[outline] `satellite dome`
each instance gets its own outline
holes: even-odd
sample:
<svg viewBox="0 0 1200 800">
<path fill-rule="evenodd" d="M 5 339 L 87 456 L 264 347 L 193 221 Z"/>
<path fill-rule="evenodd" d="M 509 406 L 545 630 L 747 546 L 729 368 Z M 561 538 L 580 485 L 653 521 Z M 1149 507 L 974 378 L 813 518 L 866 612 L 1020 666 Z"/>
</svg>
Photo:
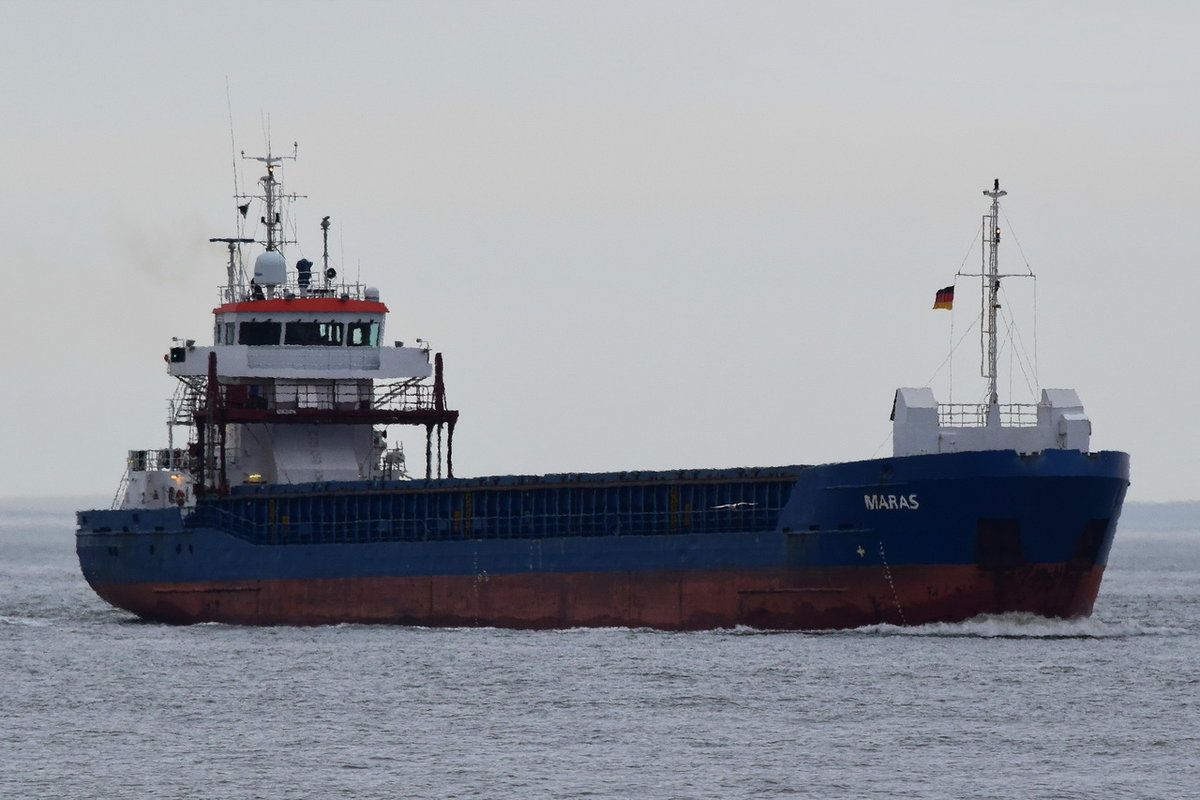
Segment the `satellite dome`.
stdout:
<svg viewBox="0 0 1200 800">
<path fill-rule="evenodd" d="M 257 285 L 266 286 L 274 286 L 286 283 L 286 263 L 282 254 L 276 251 L 267 251 L 256 257 L 254 267 L 254 281 Z"/>
</svg>

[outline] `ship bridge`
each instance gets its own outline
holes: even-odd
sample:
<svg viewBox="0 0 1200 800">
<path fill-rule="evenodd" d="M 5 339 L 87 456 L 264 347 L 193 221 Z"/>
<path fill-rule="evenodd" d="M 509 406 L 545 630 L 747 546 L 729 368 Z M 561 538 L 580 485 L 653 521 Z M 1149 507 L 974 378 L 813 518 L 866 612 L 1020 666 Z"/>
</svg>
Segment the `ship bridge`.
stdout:
<svg viewBox="0 0 1200 800">
<path fill-rule="evenodd" d="M 316 289 L 284 278 L 263 288 L 221 287 L 223 302 L 214 308 L 213 345 L 197 346 L 193 340 L 177 341 L 166 356 L 168 372 L 183 383 L 183 393 L 174 404 L 176 424 L 196 425 L 199 449 L 206 453 L 196 471 L 200 489 L 236 482 L 281 482 L 368 478 L 378 474 L 377 463 L 403 457 L 383 452 L 385 434 L 373 426 L 413 425 L 426 427 L 426 474 L 432 474 L 432 436 L 437 431 L 440 474 L 441 428 L 449 425 L 450 438 L 459 413 L 446 407 L 440 355 L 433 359 L 427 342 L 383 344 L 387 309 L 375 288 L 346 284 Z M 447 439 L 447 468 L 452 472 L 451 439 Z"/>
<path fill-rule="evenodd" d="M 198 348 L 193 341 L 170 348 L 169 373 L 177 377 L 207 375 L 209 353 L 216 354 L 222 378 L 246 379 L 257 378 L 345 380 L 362 379 L 412 379 L 432 376 L 428 346 L 406 346 L 400 341 L 389 347 L 382 347 L 386 309 L 374 289 L 367 288 L 364 300 L 344 295 L 337 297 L 312 297 L 286 296 L 281 298 L 228 302 L 214 308 L 214 346 Z"/>
</svg>

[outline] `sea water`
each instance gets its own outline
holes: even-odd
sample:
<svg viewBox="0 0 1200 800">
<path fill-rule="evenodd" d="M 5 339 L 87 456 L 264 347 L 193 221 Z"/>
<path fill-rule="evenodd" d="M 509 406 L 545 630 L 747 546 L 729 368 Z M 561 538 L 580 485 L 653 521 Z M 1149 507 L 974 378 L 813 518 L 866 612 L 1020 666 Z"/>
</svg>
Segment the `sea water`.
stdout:
<svg viewBox="0 0 1200 800">
<path fill-rule="evenodd" d="M 1200 798 L 1200 507 L 1131 507 L 1123 520 L 1093 617 L 1061 622 L 1016 615 L 907 629 L 885 626 L 818 634 L 729 631 L 683 633 L 614 629 L 539 632 L 361 626 L 246 628 L 212 624 L 181 627 L 142 622 L 101 602 L 84 583 L 75 560 L 71 503 L 8 502 L 0 506 L 0 798 L 814 798 Z"/>
</svg>

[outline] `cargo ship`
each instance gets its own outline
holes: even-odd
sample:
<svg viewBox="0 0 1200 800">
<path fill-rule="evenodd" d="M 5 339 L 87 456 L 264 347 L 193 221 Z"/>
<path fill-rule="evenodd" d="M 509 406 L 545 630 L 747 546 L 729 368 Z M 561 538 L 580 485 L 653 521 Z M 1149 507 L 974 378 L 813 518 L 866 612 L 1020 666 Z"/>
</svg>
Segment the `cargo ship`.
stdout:
<svg viewBox="0 0 1200 800">
<path fill-rule="evenodd" d="M 386 306 L 376 288 L 340 280 L 328 257 L 329 217 L 320 223 L 324 247 L 319 266 L 303 258 L 289 268 L 281 207 L 295 197 L 283 191 L 281 157 L 268 153 L 255 195 L 237 195 L 242 220 L 253 201 L 266 207 L 252 237 L 215 238 L 229 251 L 209 347 L 177 339 L 164 357 L 178 387 L 169 409 L 167 447 L 132 451 L 113 508 L 78 512 L 77 549 L 83 575 L 101 599 L 150 621 L 271 625 L 355 623 L 530 628 L 622 626 L 685 630 L 731 627 L 814 630 L 881 624 L 912 625 L 1014 611 L 1065 619 L 1092 612 L 1128 485 L 1128 454 L 1089 451 L 1091 424 L 1074 390 L 1043 389 L 1036 404 L 1000 404 L 996 386 L 999 226 L 999 181 L 985 192 L 992 202 L 982 219 L 981 325 L 987 393 L 977 405 L 939 404 L 930 388 L 900 388 L 892 402 L 893 455 L 840 463 L 743 468 L 455 477 L 452 440 L 459 413 L 448 405 L 442 356 L 422 341 L 385 343 Z M 405 451 L 387 438 L 407 426 L 424 435 L 424 475 L 410 476 Z M 250 275 L 241 254 L 259 249 Z M 951 286 L 937 300 L 951 304 Z"/>
</svg>

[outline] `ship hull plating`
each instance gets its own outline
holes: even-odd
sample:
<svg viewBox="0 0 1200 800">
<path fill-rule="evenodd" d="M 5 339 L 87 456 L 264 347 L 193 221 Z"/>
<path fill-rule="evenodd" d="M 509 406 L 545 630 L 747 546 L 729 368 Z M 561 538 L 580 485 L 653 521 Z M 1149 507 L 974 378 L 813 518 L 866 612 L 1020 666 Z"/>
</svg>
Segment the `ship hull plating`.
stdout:
<svg viewBox="0 0 1200 800">
<path fill-rule="evenodd" d="M 1028 565 L 1002 574 L 985 572 L 974 566 L 914 565 L 893 568 L 847 567 L 824 570 L 544 574 L 504 575 L 483 579 L 472 576 L 383 577 L 206 582 L 182 584 L 100 584 L 94 588 L 107 602 L 150 620 L 172 623 L 220 622 L 253 625 L 304 625 L 368 623 L 434 626 L 488 626 L 524 629 L 584 627 L 642 627 L 669 630 L 699 630 L 742 625 L 761 629 L 808 630 L 851 628 L 874 624 L 912 625 L 959 621 L 983 614 L 1022 612 L 1053 618 L 1084 617 L 1091 612 L 1104 569 L 1101 565 L 1078 572 L 1067 565 Z"/>
<path fill-rule="evenodd" d="M 958 621 L 982 614 L 1024 612 L 1053 618 L 1089 615 L 1098 592 L 1128 481 L 1127 455 L 1055 450 L 1032 456 L 995 451 L 896 458 L 831 465 L 750 470 L 469 479 L 371 485 L 357 483 L 248 488 L 184 513 L 178 510 L 81 512 L 77 546 L 84 575 L 102 599 L 145 618 L 172 623 L 219 622 L 254 625 L 360 623 L 529 628 L 624 626 L 682 630 L 745 626 L 773 629 L 831 629 L 883 623 L 903 625 Z"/>
</svg>

